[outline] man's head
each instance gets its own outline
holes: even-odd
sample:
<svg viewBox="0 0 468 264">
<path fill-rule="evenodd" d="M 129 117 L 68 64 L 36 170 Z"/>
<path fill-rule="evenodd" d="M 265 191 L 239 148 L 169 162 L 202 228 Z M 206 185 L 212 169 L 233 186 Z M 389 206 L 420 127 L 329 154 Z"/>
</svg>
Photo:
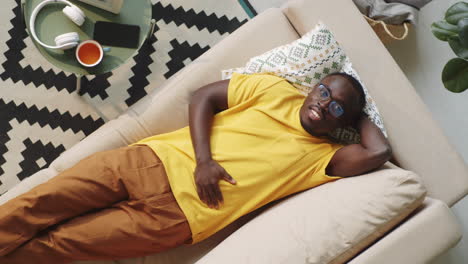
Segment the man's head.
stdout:
<svg viewBox="0 0 468 264">
<path fill-rule="evenodd" d="M 361 84 L 353 77 L 345 73 L 338 72 L 327 75 L 312 90 L 306 98 L 300 110 L 300 120 L 303 127 L 310 134 L 316 136 L 324 136 L 338 128 L 350 125 L 357 121 L 365 104 L 365 95 Z"/>
</svg>

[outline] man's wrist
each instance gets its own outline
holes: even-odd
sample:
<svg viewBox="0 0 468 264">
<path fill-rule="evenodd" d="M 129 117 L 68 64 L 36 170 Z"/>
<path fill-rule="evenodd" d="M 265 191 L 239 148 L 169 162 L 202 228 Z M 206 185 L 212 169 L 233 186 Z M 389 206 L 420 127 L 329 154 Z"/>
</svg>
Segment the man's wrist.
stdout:
<svg viewBox="0 0 468 264">
<path fill-rule="evenodd" d="M 198 158 L 197 156 L 196 160 L 196 164 L 198 165 L 210 162 L 212 161 L 212 158 L 210 157 L 204 157 Z"/>
</svg>

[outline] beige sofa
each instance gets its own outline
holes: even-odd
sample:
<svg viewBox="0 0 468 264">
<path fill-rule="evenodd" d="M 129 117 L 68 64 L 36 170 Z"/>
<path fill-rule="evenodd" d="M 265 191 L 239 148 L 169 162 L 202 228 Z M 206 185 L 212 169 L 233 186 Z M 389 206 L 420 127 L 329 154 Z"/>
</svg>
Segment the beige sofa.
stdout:
<svg viewBox="0 0 468 264">
<path fill-rule="evenodd" d="M 281 8 L 270 9 L 260 14 L 211 49 L 165 83 L 163 88 L 145 97 L 118 118 L 109 122 L 69 150 L 65 152 L 47 168 L 28 178 L 0 198 L 0 204 L 55 176 L 81 159 L 95 152 L 127 145 L 150 135 L 172 131 L 188 124 L 187 104 L 192 92 L 203 85 L 221 79 L 220 70 L 242 66 L 248 58 L 299 38 L 321 20 L 329 27 L 345 50 L 376 102 L 383 117 L 396 160 L 401 168 L 412 171 L 421 176 L 422 183 L 427 190 L 427 198 L 411 205 L 419 206 L 415 211 L 410 205 L 406 213 L 394 218 L 391 224 L 378 232 L 358 247 L 350 246 L 348 252 L 338 252 L 347 256 L 334 263 L 354 258 L 349 263 L 426 263 L 455 245 L 461 239 L 461 228 L 449 207 L 465 196 L 468 191 L 468 168 L 457 152 L 450 145 L 407 79 L 350 0 L 299 0 L 289 2 Z M 187 246 L 151 257 L 111 262 L 91 262 L 96 263 L 123 263 L 134 264 L 181 263 L 260 263 L 245 257 L 257 254 L 270 254 L 283 237 L 269 234 L 253 236 L 251 231 L 270 225 L 279 218 L 286 216 L 280 211 L 296 201 L 326 195 L 327 184 L 293 197 L 275 205 L 266 212 L 255 212 L 242 218 L 207 240 L 193 246 Z M 398 173 L 414 175 L 387 163 L 381 170 L 365 176 L 370 182 L 381 174 Z M 291 257 L 287 263 L 321 263 L 310 259 L 300 260 L 296 256 Z M 294 245 L 286 244 L 280 249 L 286 252 L 298 252 Z M 265 252 L 247 250 L 259 243 Z M 312 212 L 303 213 L 320 214 L 320 206 Z M 245 255 L 240 262 L 232 260 L 241 255 Z M 276 263 L 277 261 L 264 259 L 263 263 Z M 424 192 L 418 187 L 414 187 L 414 192 Z M 416 178 L 408 176 L 414 183 Z M 395 226 L 391 232 L 385 231 Z"/>
</svg>

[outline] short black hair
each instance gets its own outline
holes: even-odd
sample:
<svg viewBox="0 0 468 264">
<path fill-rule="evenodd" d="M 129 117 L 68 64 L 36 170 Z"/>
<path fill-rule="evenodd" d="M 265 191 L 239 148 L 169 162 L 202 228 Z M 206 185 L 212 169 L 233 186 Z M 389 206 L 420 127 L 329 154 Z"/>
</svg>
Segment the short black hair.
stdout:
<svg viewBox="0 0 468 264">
<path fill-rule="evenodd" d="M 344 72 L 335 72 L 328 75 L 327 76 L 327 77 L 330 76 L 338 75 L 343 77 L 347 79 L 352 85 L 359 95 L 359 104 L 360 102 L 359 108 L 359 112 L 362 112 L 364 108 L 366 103 L 366 99 L 364 89 L 362 85 L 356 78 L 351 75 Z"/>
</svg>

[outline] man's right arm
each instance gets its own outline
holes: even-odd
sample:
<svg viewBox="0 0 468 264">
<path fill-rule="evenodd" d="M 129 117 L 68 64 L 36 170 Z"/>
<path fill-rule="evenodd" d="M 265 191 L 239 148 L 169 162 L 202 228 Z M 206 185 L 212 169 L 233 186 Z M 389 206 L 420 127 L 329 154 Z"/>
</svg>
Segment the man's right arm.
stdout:
<svg viewBox="0 0 468 264">
<path fill-rule="evenodd" d="M 237 183 L 212 157 L 210 146 L 210 132 L 214 115 L 228 108 L 228 90 L 229 80 L 225 80 L 209 84 L 199 89 L 192 95 L 189 106 L 189 127 L 197 165 L 194 174 L 197 187 L 197 192 L 201 200 L 211 208 L 218 208 L 220 203 L 224 201 L 218 184 L 219 180 L 223 179 L 233 184 Z"/>
<path fill-rule="evenodd" d="M 357 124 L 358 131 L 360 132 L 361 140 L 360 144 L 354 144 L 348 145 L 338 150 L 331 159 L 326 169 L 326 173 L 331 176 L 339 176 L 344 177 L 360 175 L 375 169 L 381 166 L 391 158 L 392 154 L 392 150 L 388 141 L 381 131 L 366 115 L 362 114 Z"/>
</svg>

